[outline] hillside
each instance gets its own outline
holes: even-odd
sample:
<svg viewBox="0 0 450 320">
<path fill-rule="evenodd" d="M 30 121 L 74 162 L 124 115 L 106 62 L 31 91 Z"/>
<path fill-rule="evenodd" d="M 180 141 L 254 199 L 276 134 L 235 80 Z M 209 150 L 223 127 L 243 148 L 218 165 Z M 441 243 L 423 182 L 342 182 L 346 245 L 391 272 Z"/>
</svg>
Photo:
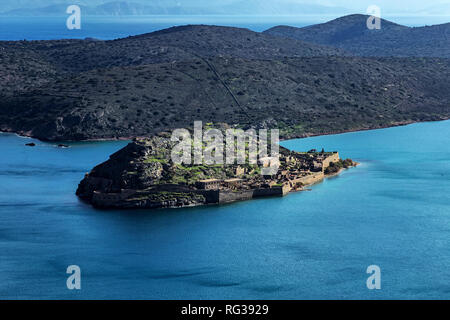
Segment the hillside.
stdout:
<svg viewBox="0 0 450 320">
<path fill-rule="evenodd" d="M 176 27 L 137 36 L 109 41 L 75 40 L 35 41 L 6 41 L 0 42 L 1 53 L 10 55 L 15 52 L 20 52 L 23 63 L 26 63 L 27 55 L 34 59 L 38 57 L 45 63 L 65 72 L 78 72 L 101 68 L 138 65 L 191 60 L 196 58 L 223 57 L 236 57 L 250 59 L 272 59 L 286 57 L 305 57 L 329 55 L 341 55 L 346 54 L 341 50 L 290 39 L 285 39 L 251 31 L 247 29 L 239 28 L 201 25 L 189 25 Z M 2 63 L 2 68 L 6 67 Z"/>
<path fill-rule="evenodd" d="M 439 25 L 420 27 L 408 27 L 396 24 L 386 20 L 382 19 L 380 30 L 369 30 L 366 25 L 368 16 L 364 15 L 351 15 L 339 18 L 326 23 L 301 28 L 297 28 L 288 26 L 277 26 L 265 31 L 265 34 L 305 41 L 311 43 L 336 47 L 360 56 L 397 57 L 450 57 L 450 23 Z"/>
<path fill-rule="evenodd" d="M 191 61 L 98 69 L 64 77 L 29 91 L 3 97 L 0 102 L 0 129 L 8 131 L 20 132 L 46 140 L 76 140 L 143 136 L 173 128 L 192 126 L 194 120 L 252 127 L 269 127 L 281 128 L 284 137 L 302 136 L 380 127 L 416 121 L 434 120 L 448 118 L 450 114 L 450 59 L 365 59 L 353 57 L 329 57 L 287 58 L 275 60 L 253 60 L 217 57 L 209 59 L 196 59 Z"/>
<path fill-rule="evenodd" d="M 237 28 L 199 25 L 175 27 L 151 33 L 112 41 L 83 40 L 35 41 L 0 42 L 0 130 L 18 132 L 45 140 L 73 140 L 123 138 L 149 135 L 172 128 L 191 127 L 194 120 L 249 127 L 269 127 L 282 129 L 283 137 L 294 137 L 380 127 L 412 122 L 448 118 L 450 113 L 449 59 L 420 58 L 370 58 L 352 57 L 341 50 Z"/>
</svg>

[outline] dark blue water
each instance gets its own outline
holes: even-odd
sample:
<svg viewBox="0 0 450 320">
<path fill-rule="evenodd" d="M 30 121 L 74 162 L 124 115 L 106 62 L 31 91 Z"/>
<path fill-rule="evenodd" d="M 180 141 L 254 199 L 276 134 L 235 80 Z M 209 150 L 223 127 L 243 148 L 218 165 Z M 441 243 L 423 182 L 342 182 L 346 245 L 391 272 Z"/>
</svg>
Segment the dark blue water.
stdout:
<svg viewBox="0 0 450 320">
<path fill-rule="evenodd" d="M 0 40 L 43 40 L 67 38 L 81 38 L 91 37 L 105 40 L 119 38 L 151 32 L 177 25 L 196 24 L 221 25 L 248 28 L 254 31 L 260 32 L 278 25 L 287 25 L 299 27 L 325 22 L 337 18 L 339 15 L 315 15 L 293 16 L 197 16 L 166 16 L 162 15 L 148 16 L 132 16 L 112 17 L 82 16 L 82 23 L 81 30 L 68 30 L 66 26 L 66 20 L 69 15 L 56 17 L 16 17 L 0 16 Z M 419 26 L 443 23 L 448 23 L 448 16 L 388 16 L 384 18 L 410 26 Z"/>
<path fill-rule="evenodd" d="M 156 211 L 98 211 L 79 201 L 73 193 L 85 173 L 126 142 L 77 143 L 65 150 L 37 141 L 35 149 L 23 146 L 31 140 L 3 133 L 0 137 L 0 298 L 67 299 L 91 298 L 184 299 L 359 299 L 392 298 L 407 299 L 450 298 L 450 121 L 418 124 L 402 127 L 288 141 L 283 145 L 297 150 L 318 149 L 339 150 L 342 156 L 356 159 L 361 165 L 312 187 L 312 191 L 291 194 L 284 198 L 263 199 L 222 206 Z M 80 265 L 82 272 L 82 290 L 70 292 L 66 287 L 66 267 L 73 264 Z M 383 289 L 374 291 L 366 289 L 366 268 L 373 263 L 381 267 Z"/>
</svg>

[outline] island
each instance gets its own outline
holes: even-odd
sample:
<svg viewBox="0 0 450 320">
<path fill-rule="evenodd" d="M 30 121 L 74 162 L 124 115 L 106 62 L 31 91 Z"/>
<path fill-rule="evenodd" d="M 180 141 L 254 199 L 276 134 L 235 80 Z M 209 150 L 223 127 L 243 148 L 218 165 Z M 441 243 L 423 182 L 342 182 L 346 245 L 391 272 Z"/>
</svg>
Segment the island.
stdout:
<svg viewBox="0 0 450 320">
<path fill-rule="evenodd" d="M 245 164 L 203 165 L 185 164 L 181 165 L 173 163 L 170 156 L 173 143 L 167 135 L 162 134 L 147 138 L 136 138 L 124 148 L 111 155 L 107 161 L 97 166 L 80 181 L 76 194 L 97 208 L 135 209 L 177 208 L 213 204 L 221 204 L 261 197 L 284 196 L 290 192 L 304 190 L 306 186 L 319 182 L 329 175 L 338 174 L 341 170 L 358 165 L 350 159 L 342 160 L 336 151 L 330 152 L 311 150 L 307 152 L 296 152 L 280 147 L 279 154 L 279 168 L 275 174 L 268 176 L 262 175 L 261 169 L 265 164 Z"/>
</svg>

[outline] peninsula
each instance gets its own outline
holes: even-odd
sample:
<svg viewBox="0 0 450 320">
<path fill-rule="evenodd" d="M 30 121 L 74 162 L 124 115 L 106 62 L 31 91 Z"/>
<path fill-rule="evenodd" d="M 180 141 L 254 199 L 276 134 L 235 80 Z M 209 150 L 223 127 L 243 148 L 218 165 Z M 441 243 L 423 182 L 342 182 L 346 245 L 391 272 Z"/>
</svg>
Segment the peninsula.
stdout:
<svg viewBox="0 0 450 320">
<path fill-rule="evenodd" d="M 338 152 L 329 152 L 312 150 L 303 153 L 290 151 L 280 146 L 278 172 L 269 176 L 262 175 L 261 168 L 265 164 L 252 165 L 248 164 L 242 165 L 233 164 L 215 165 L 180 165 L 172 162 L 170 154 L 173 144 L 166 135 L 158 135 L 151 138 L 136 139 L 125 147 L 112 155 L 109 160 L 95 167 L 80 183 L 76 193 L 80 197 L 98 208 L 145 209 L 189 207 L 210 204 L 220 204 L 271 196 L 284 196 L 290 192 L 303 190 L 307 186 L 321 181 L 325 176 L 338 173 L 342 169 L 357 165 L 351 159 L 341 160 Z"/>
</svg>

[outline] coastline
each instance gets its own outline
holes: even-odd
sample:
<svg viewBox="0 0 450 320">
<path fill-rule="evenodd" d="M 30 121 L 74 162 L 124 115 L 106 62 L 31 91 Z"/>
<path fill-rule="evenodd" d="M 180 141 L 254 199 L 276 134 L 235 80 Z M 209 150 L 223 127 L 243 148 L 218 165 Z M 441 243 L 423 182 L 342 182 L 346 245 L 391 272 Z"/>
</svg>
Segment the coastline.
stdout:
<svg viewBox="0 0 450 320">
<path fill-rule="evenodd" d="M 177 206 L 171 206 L 159 208 L 151 208 L 153 209 L 146 208 L 120 207 L 116 208 L 100 207 L 96 207 L 94 206 L 96 210 L 110 211 L 117 210 L 126 210 L 130 211 L 137 210 L 168 210 L 166 209 L 174 210 L 203 207 L 220 207 L 248 201 L 254 201 L 255 197 L 251 199 L 247 199 L 230 202 L 222 203 L 215 203 L 203 204 L 199 203 L 195 204 L 185 205 L 181 207 Z M 339 171 L 331 174 L 325 175 L 324 177 L 313 182 L 305 185 L 299 190 L 291 190 L 283 197 L 287 197 L 291 194 L 295 194 L 313 190 L 308 188 L 321 183 L 326 179 L 336 177 L 340 175 L 345 171 L 355 168 L 362 163 L 357 162 L 353 162 L 356 164 L 352 167 L 339 169 Z M 274 195 L 269 196 L 261 197 L 259 199 L 271 198 L 275 198 L 280 196 Z M 84 199 L 79 200 L 89 205 L 93 204 Z"/>
<path fill-rule="evenodd" d="M 344 172 L 345 171 L 349 170 L 349 169 L 358 167 L 362 163 L 353 161 L 353 164 L 355 164 L 351 167 L 338 169 L 340 170 L 336 172 L 329 174 L 325 174 L 323 178 L 321 179 L 319 179 L 309 184 L 304 185 L 302 189 L 300 190 L 291 190 L 289 193 L 303 192 L 308 190 L 305 189 L 319 183 L 326 179 L 331 178 L 338 176 Z"/>
<path fill-rule="evenodd" d="M 280 138 L 280 141 L 286 141 L 296 139 L 302 139 L 314 137 L 343 134 L 355 132 L 359 132 L 375 130 L 379 130 L 383 129 L 399 127 L 420 123 L 428 123 L 435 122 L 446 121 L 450 120 L 450 116 L 448 117 L 442 118 L 434 120 L 414 121 L 407 121 L 397 122 L 393 124 L 376 127 L 363 128 L 344 130 L 334 132 L 329 132 L 317 134 L 314 133 L 298 135 L 289 136 L 288 138 Z"/>
<path fill-rule="evenodd" d="M 330 132 L 320 133 L 312 133 L 294 134 L 287 137 L 282 135 L 280 137 L 280 141 L 286 141 L 296 139 L 303 139 L 307 138 L 331 135 L 335 135 L 356 132 L 375 130 L 391 128 L 405 126 L 418 123 L 426 123 L 433 122 L 446 121 L 450 120 L 450 116 L 434 120 L 414 121 L 402 121 L 387 125 L 372 127 L 359 128 L 344 130 L 339 130 Z M 136 136 L 120 137 L 98 138 L 93 139 L 71 140 L 57 140 L 43 139 L 32 135 L 30 131 L 15 131 L 9 128 L 0 128 L 0 133 L 6 133 L 15 134 L 21 137 L 34 139 L 38 140 L 42 142 L 51 143 L 58 143 L 91 142 L 123 141 L 132 140 L 136 138 L 141 138 L 152 137 L 150 136 Z"/>
<path fill-rule="evenodd" d="M 317 185 L 321 183 L 326 179 L 336 177 L 340 175 L 345 171 L 355 168 L 362 163 L 354 162 L 354 166 L 346 168 L 342 168 L 337 172 L 330 174 L 325 175 L 322 177 L 314 180 L 313 182 L 306 184 L 300 189 L 295 190 L 293 189 L 288 192 L 284 194 L 270 194 L 262 196 L 255 198 L 246 198 L 220 203 L 195 203 L 185 204 L 181 206 L 177 205 L 170 205 L 162 207 L 148 207 L 144 205 L 140 205 L 124 206 L 121 205 L 117 206 L 104 206 L 92 203 L 93 202 L 83 198 L 79 198 L 80 200 L 88 205 L 93 206 L 97 210 L 107 211 L 120 210 L 134 211 L 135 210 L 160 210 L 171 209 L 171 210 L 202 207 L 207 207 L 222 206 L 231 205 L 236 203 L 248 201 L 252 201 L 256 199 L 272 198 L 281 197 L 287 197 L 291 194 L 295 194 L 300 193 L 307 191 L 311 191 L 310 187 Z"/>
<path fill-rule="evenodd" d="M 174 165 L 170 157 L 171 142 L 168 137 L 154 137 L 142 140 L 135 140 L 117 152 L 105 162 L 96 166 L 80 181 L 76 193 L 81 199 L 86 199 L 93 207 L 112 209 L 143 209 L 176 208 L 212 204 L 222 204 L 272 196 L 285 196 L 294 191 L 303 191 L 305 187 L 318 183 L 331 176 L 340 174 L 343 170 L 357 165 L 351 159 L 341 159 L 338 152 L 297 152 L 281 147 L 278 172 L 270 174 L 262 175 L 257 164 L 245 166 L 236 165 L 214 167 L 208 166 Z"/>
</svg>

